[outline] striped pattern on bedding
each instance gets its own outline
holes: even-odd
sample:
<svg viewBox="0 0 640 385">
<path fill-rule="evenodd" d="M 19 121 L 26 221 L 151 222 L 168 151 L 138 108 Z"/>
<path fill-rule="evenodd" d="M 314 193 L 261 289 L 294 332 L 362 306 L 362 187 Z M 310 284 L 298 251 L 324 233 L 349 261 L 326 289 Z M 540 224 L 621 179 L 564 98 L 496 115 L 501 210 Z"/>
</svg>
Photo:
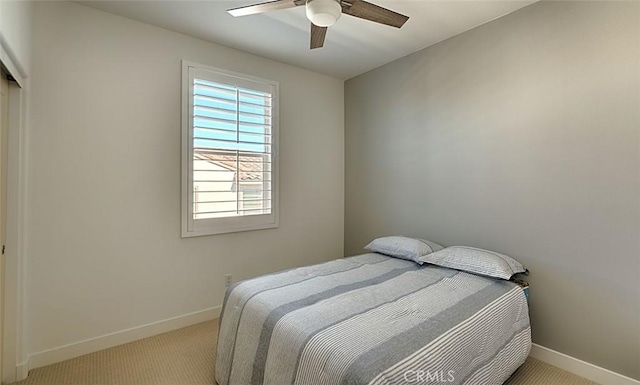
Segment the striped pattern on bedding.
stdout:
<svg viewBox="0 0 640 385">
<path fill-rule="evenodd" d="M 342 259 L 256 278 L 236 284 L 228 290 L 221 319 L 215 375 L 219 385 L 243 384 L 302 385 L 409 384 L 405 374 L 415 371 L 454 371 L 455 383 L 474 383 L 479 377 L 488 384 L 504 381 L 525 359 L 531 346 L 527 304 L 521 289 L 510 282 L 498 281 L 438 267 L 418 265 L 412 262 L 374 254 Z"/>
</svg>

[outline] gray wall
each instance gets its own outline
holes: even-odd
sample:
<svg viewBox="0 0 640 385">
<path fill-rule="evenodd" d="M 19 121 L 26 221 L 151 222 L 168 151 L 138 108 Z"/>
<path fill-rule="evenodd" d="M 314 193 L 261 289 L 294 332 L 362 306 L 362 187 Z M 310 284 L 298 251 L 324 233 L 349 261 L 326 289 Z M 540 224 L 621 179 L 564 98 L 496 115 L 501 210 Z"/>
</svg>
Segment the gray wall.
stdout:
<svg viewBox="0 0 640 385">
<path fill-rule="evenodd" d="M 130 337 L 165 329 L 179 322 L 186 323 L 214 316 L 222 304 L 225 291 L 225 274 L 232 274 L 235 281 L 283 269 L 326 261 L 343 255 L 344 81 L 69 2 L 35 1 L 31 32 L 33 37 L 29 106 L 27 163 L 26 274 L 27 347 L 32 368 L 119 343 Z M 188 238 L 180 238 L 180 211 L 181 59 L 279 81 L 280 228 Z"/>
<path fill-rule="evenodd" d="M 540 2 L 346 82 L 346 190 L 345 253 L 356 253 L 375 236 L 394 234 L 425 237 L 446 245 L 469 245 L 499 251 L 516 257 L 530 269 L 533 342 L 640 380 L 640 3 L 622 2 Z"/>
</svg>

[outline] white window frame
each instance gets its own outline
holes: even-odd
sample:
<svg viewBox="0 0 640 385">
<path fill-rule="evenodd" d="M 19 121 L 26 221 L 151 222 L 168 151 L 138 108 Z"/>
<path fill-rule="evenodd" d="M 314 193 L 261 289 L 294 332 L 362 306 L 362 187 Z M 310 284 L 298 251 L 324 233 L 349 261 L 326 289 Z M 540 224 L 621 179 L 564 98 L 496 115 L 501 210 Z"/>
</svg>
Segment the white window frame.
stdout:
<svg viewBox="0 0 640 385">
<path fill-rule="evenodd" d="M 279 132 L 279 82 L 260 78 L 218 68 L 182 60 L 182 161 L 181 168 L 182 172 L 181 185 L 181 230 L 182 238 L 275 228 L 279 227 L 279 169 L 278 154 Z M 271 158 L 271 214 L 266 214 L 219 218 L 193 219 L 193 155 L 193 105 L 192 101 L 193 91 L 193 79 L 195 75 L 205 76 L 214 81 L 221 83 L 232 81 L 235 85 L 255 90 L 255 84 L 260 84 L 264 87 L 269 87 L 272 95 Z"/>
</svg>

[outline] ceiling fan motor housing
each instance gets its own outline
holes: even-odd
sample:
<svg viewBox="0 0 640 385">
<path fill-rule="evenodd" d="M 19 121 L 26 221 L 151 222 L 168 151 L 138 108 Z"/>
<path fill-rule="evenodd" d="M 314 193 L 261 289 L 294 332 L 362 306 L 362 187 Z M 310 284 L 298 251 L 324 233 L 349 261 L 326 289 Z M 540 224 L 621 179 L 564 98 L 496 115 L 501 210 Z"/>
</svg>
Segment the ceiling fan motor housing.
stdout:
<svg viewBox="0 0 640 385">
<path fill-rule="evenodd" d="M 339 0 L 308 0 L 306 4 L 306 14 L 308 19 L 317 26 L 322 27 L 328 27 L 334 24 L 340 17 L 342 12 L 342 8 Z"/>
</svg>

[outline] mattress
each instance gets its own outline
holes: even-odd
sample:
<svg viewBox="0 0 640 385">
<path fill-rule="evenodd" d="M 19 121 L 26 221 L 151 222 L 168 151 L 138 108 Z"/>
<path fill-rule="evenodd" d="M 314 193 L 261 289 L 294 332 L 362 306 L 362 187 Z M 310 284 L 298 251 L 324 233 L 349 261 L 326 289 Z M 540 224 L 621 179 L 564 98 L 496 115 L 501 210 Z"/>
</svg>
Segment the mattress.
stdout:
<svg viewBox="0 0 640 385">
<path fill-rule="evenodd" d="M 429 384 L 439 383 L 460 384 L 501 384 L 524 362 L 531 348 L 531 335 L 527 301 L 522 289 L 512 282 L 488 278 L 430 265 L 419 265 L 413 262 L 371 253 L 332 261 L 317 265 L 298 268 L 239 282 L 227 290 L 220 321 L 215 374 L 218 385 L 277 385 L 298 384 L 302 385 Z"/>
</svg>

